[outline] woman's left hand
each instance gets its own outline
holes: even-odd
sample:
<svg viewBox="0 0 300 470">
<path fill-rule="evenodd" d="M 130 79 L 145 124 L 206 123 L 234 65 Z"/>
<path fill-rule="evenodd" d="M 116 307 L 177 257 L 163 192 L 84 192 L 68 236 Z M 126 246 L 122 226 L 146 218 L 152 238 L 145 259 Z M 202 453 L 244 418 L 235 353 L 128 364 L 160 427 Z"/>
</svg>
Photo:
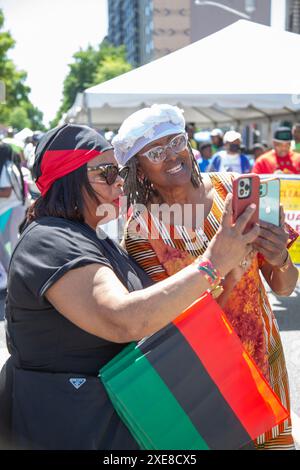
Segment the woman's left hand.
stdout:
<svg viewBox="0 0 300 470">
<path fill-rule="evenodd" d="M 278 227 L 272 224 L 261 221 L 259 222 L 260 228 L 260 233 L 257 239 L 253 242 L 253 246 L 263 255 L 267 263 L 274 267 L 281 266 L 284 262 L 287 256 L 287 242 L 289 237 L 288 233 L 284 230 L 284 222 L 285 218 L 284 211 L 282 206 L 280 206 L 280 226 Z"/>
</svg>

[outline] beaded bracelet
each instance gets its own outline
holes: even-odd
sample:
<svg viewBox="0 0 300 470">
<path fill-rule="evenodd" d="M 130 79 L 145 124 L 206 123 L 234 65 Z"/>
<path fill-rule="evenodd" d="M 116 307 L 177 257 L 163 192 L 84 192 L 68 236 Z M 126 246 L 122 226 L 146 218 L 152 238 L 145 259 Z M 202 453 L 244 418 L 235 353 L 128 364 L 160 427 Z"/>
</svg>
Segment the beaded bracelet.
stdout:
<svg viewBox="0 0 300 470">
<path fill-rule="evenodd" d="M 199 260 L 201 261 L 196 260 L 197 269 L 198 269 L 210 285 L 210 289 L 213 289 L 217 287 L 220 283 L 222 279 L 222 277 L 219 272 L 213 265 L 210 260 L 204 259 L 203 258 Z"/>
</svg>

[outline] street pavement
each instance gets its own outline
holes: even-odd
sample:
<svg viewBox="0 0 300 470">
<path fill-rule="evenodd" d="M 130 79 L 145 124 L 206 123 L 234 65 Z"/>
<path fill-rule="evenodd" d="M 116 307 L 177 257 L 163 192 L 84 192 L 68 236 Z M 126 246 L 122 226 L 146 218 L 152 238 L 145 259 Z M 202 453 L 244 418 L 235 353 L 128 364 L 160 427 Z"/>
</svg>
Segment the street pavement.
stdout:
<svg viewBox="0 0 300 470">
<path fill-rule="evenodd" d="M 300 450 L 300 282 L 291 296 L 287 298 L 275 296 L 273 293 L 269 292 L 269 297 L 281 332 L 281 336 L 285 353 L 287 367 L 289 376 L 291 395 L 292 420 L 293 424 L 293 435 L 295 439 L 297 449 Z M 4 321 L 0 321 L 0 369 L 9 355 L 6 348 L 4 326 Z"/>
</svg>

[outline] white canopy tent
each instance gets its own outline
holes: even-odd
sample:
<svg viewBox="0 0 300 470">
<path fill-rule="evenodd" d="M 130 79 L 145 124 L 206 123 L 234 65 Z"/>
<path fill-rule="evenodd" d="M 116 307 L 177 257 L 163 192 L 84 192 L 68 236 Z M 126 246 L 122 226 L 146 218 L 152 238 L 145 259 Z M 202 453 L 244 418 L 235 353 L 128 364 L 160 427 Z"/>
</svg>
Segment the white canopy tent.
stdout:
<svg viewBox="0 0 300 470">
<path fill-rule="evenodd" d="M 282 119 L 288 116 L 300 120 L 300 80 L 296 67 L 300 52 L 300 35 L 274 29 L 270 27 L 246 21 L 240 20 L 218 32 L 168 55 L 113 79 L 88 89 L 78 95 L 74 104 L 65 116 L 65 120 L 101 127 L 116 127 L 130 114 L 136 110 L 154 103 L 166 103 L 176 105 L 184 109 L 186 120 L 204 126 L 220 126 L 229 122 L 246 123 L 261 119 L 267 120 Z"/>
</svg>

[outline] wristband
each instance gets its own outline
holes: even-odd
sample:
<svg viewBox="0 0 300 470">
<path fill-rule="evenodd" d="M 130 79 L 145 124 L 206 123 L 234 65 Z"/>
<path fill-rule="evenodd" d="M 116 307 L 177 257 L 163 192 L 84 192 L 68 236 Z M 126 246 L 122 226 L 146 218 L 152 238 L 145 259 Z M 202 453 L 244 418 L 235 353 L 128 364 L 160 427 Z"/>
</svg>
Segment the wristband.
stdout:
<svg viewBox="0 0 300 470">
<path fill-rule="evenodd" d="M 220 284 L 222 277 L 219 272 L 213 265 L 210 260 L 204 259 L 203 258 L 199 260 L 201 261 L 196 260 L 196 262 L 197 268 L 207 281 L 209 283 L 211 291 L 213 289 L 214 289 Z"/>
</svg>

